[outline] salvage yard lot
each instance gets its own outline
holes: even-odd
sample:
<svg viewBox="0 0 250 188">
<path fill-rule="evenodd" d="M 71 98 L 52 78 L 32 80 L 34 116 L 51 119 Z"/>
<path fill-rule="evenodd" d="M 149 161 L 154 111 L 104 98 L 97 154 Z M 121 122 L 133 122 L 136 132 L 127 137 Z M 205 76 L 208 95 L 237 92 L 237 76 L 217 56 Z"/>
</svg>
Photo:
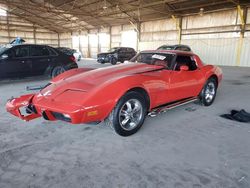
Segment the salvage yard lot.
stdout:
<svg viewBox="0 0 250 188">
<path fill-rule="evenodd" d="M 42 85 L 50 81 L 45 77 L 29 78 L 21 80 L 5 80 L 0 82 L 0 91 L 1 95 L 0 104 L 0 187 L 80 187 L 130 187 L 134 188 L 141 187 L 181 187 L 185 188 L 194 187 L 237 187 L 250 188 L 250 124 L 240 123 L 220 118 L 220 114 L 228 113 L 232 109 L 245 109 L 250 112 L 250 78 L 249 74 L 250 68 L 242 68 L 222 67 L 224 78 L 213 106 L 205 107 L 192 103 L 161 114 L 153 118 L 148 116 L 142 128 L 137 134 L 126 138 L 118 136 L 108 127 L 102 123 L 98 125 L 72 125 L 61 121 L 51 122 L 40 119 L 29 122 L 24 122 L 12 116 L 5 111 L 5 104 L 8 98 L 28 93 L 26 86 Z M 95 67 L 110 66 L 110 64 L 101 65 L 92 60 L 82 60 L 78 63 L 82 67 Z"/>
</svg>

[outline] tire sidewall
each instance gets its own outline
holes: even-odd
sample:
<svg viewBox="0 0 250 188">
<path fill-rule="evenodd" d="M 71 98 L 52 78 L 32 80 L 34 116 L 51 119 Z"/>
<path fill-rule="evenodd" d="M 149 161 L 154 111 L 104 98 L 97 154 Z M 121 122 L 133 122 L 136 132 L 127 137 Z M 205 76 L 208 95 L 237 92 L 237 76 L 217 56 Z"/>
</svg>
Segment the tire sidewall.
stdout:
<svg viewBox="0 0 250 188">
<path fill-rule="evenodd" d="M 126 94 L 118 101 L 118 102 L 116 106 L 111 114 L 113 116 L 111 120 L 113 125 L 112 127 L 115 131 L 118 134 L 122 136 L 129 136 L 137 132 L 141 127 L 144 122 L 146 115 L 147 111 L 147 107 L 145 98 L 140 93 L 136 92 L 130 92 Z M 142 106 L 143 114 L 142 113 L 142 118 L 139 123 L 134 129 L 130 130 L 126 130 L 121 127 L 119 120 L 119 116 L 120 110 L 125 103 L 131 99 L 135 99 L 139 100 Z"/>
<path fill-rule="evenodd" d="M 115 65 L 117 62 L 116 58 L 112 56 L 110 58 L 110 63 L 113 65 Z"/>
<path fill-rule="evenodd" d="M 216 80 L 213 78 L 209 78 L 211 79 L 208 79 L 202 90 L 201 96 L 200 96 L 202 104 L 205 106 L 210 106 L 214 101 L 216 97 L 217 92 L 217 88 L 218 86 Z M 215 93 L 213 97 L 212 101 L 208 102 L 207 101 L 205 98 L 205 91 L 209 83 L 210 83 L 213 82 L 215 86 Z"/>
</svg>

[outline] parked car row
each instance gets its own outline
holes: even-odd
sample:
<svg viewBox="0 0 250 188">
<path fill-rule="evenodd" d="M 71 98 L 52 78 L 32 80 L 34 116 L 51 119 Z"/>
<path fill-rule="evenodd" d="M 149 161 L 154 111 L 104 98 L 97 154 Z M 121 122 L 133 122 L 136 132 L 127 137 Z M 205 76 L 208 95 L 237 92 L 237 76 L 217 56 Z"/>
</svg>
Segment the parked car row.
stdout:
<svg viewBox="0 0 250 188">
<path fill-rule="evenodd" d="M 122 62 L 122 63 L 127 60 L 129 60 L 134 57 L 137 53 L 136 52 L 133 48 L 123 47 L 114 47 L 116 48 L 111 48 L 108 52 L 104 53 L 99 53 L 97 56 L 97 62 L 102 63 L 100 64 L 108 63 L 112 63 L 110 64 L 114 65 L 118 62 Z"/>
<path fill-rule="evenodd" d="M 134 57 L 137 53 L 133 48 L 125 47 L 113 47 L 115 48 L 111 48 L 108 52 L 100 53 L 97 56 L 97 62 L 101 63 L 102 64 L 106 63 L 110 63 L 113 65 L 117 64 L 117 62 L 121 62 L 122 63 L 125 61 L 129 60 Z M 191 52 L 192 51 L 190 47 L 186 45 L 163 45 L 156 49 L 159 50 L 172 50 L 187 51 Z"/>
<path fill-rule="evenodd" d="M 11 78 L 15 77 L 20 78 L 28 76 L 41 75 L 48 75 L 52 78 L 62 73 L 67 70 L 73 69 L 78 67 L 76 61 L 80 61 L 82 57 L 81 53 L 74 49 L 63 47 L 54 48 L 46 45 L 24 44 L 19 44 L 15 43 L 4 45 L 0 47 L 0 78 Z M 115 47 L 104 53 L 99 53 L 97 56 L 97 62 L 102 64 L 106 63 L 110 63 L 114 65 L 120 62 L 122 63 L 131 59 L 136 56 L 137 52 L 133 48 L 127 47 Z M 156 50 L 170 50 L 191 51 L 191 47 L 184 45 L 163 45 Z"/>
</svg>

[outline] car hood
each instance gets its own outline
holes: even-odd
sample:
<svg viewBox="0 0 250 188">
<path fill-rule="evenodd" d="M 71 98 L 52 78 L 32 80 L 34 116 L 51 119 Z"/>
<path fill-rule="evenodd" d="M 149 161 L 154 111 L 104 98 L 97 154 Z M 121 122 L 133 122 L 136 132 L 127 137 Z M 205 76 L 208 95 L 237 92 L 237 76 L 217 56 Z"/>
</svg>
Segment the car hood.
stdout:
<svg viewBox="0 0 250 188">
<path fill-rule="evenodd" d="M 161 70 L 164 68 L 161 66 L 150 65 L 139 63 L 128 63 L 126 64 L 112 66 L 104 68 L 101 68 L 77 74 L 54 83 L 42 90 L 40 94 L 44 96 L 45 97 L 55 97 L 60 94 L 66 91 L 71 91 L 88 92 L 88 91 L 105 83 L 106 82 L 126 76 L 136 74 L 140 74 L 153 71 Z"/>
</svg>

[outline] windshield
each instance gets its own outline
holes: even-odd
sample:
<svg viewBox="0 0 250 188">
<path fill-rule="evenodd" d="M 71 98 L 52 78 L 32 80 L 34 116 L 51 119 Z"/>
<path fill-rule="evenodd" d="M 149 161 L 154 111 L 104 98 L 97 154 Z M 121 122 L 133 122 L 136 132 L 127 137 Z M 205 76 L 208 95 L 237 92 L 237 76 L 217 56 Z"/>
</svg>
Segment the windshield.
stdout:
<svg viewBox="0 0 250 188">
<path fill-rule="evenodd" d="M 152 65 L 156 65 L 165 67 L 167 69 L 171 69 L 171 65 L 173 60 L 175 56 L 175 54 L 167 53 L 141 53 L 139 54 L 130 60 L 131 62 L 138 63 L 143 63 Z"/>
<path fill-rule="evenodd" d="M 112 48 L 107 51 L 109 52 L 113 52 L 117 50 L 119 48 Z"/>
</svg>

